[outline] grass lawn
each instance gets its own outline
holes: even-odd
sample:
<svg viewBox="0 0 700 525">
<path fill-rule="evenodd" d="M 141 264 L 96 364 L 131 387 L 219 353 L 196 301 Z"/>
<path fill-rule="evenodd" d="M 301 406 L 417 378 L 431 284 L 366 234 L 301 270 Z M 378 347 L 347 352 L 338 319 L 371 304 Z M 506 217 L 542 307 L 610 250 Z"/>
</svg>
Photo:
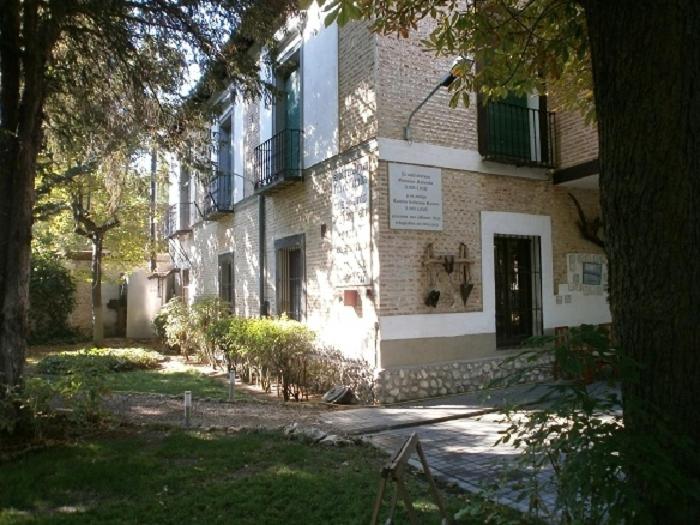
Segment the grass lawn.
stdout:
<svg viewBox="0 0 700 525">
<path fill-rule="evenodd" d="M 193 370 L 185 372 L 176 372 L 164 370 L 139 370 L 135 371 L 105 374 L 106 385 L 112 391 L 127 391 L 181 395 L 187 390 L 192 391 L 193 397 L 199 398 L 228 399 L 228 386 L 226 382 L 209 376 Z M 240 390 L 235 390 L 235 399 L 242 399 L 246 397 Z"/>
<path fill-rule="evenodd" d="M 123 391 L 147 393 L 156 393 L 172 395 L 181 395 L 186 391 L 191 390 L 194 398 L 228 399 L 228 382 L 210 376 L 194 369 L 184 370 L 164 369 L 144 369 L 106 373 L 103 375 L 106 385 L 110 391 Z M 29 375 L 37 374 L 37 365 L 42 358 L 50 355 L 54 355 L 64 352 L 69 354 L 89 351 L 89 347 L 78 345 L 69 346 L 63 345 L 35 347 L 33 353 L 27 357 L 27 370 Z M 236 399 L 244 399 L 248 398 L 238 389 L 235 394 Z M 115 346 L 111 347 L 118 352 L 126 349 Z M 49 375 L 44 377 L 53 377 Z"/>
<path fill-rule="evenodd" d="M 268 524 L 368 524 L 378 484 L 380 467 L 387 458 L 368 446 L 340 448 L 306 445 L 272 433 L 244 433 L 233 435 L 145 431 L 137 434 L 121 434 L 36 452 L 0 465 L 0 524 L 163 524 L 216 523 L 261 525 Z M 426 484 L 416 480 L 411 483 L 410 490 L 417 504 L 420 523 L 440 523 L 435 508 L 429 501 Z M 452 513 L 460 508 L 461 499 L 452 495 L 448 501 Z M 406 516 L 399 512 L 397 523 L 407 523 Z"/>
</svg>

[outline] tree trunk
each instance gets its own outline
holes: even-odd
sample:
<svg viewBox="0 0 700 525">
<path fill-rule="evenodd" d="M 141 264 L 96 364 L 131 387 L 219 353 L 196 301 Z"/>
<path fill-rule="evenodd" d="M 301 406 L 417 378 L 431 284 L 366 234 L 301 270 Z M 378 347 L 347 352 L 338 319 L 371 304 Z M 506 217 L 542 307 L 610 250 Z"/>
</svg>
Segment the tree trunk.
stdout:
<svg viewBox="0 0 700 525">
<path fill-rule="evenodd" d="M 104 323 L 102 293 L 102 268 L 103 246 L 103 234 L 100 232 L 92 234 L 92 247 L 91 270 L 92 281 L 91 285 L 93 342 L 96 346 L 100 346 L 104 341 Z"/>
<path fill-rule="evenodd" d="M 700 399 L 700 2 L 694 0 L 659 1 L 655 0 L 584 0 L 591 48 L 600 145 L 600 190 L 610 268 L 610 301 L 616 337 L 622 349 L 640 365 L 640 378 L 623 383 L 625 428 L 635 436 L 651 436 L 663 440 L 677 467 L 692 480 L 700 479 L 697 464 L 689 460 L 680 443 L 690 439 L 696 452 L 700 443 L 700 411 L 696 405 Z M 639 471 L 628 473 L 643 495 L 651 500 L 651 520 L 666 523 L 700 523 L 698 503 L 680 504 L 659 491 L 653 480 L 644 480 Z"/>
<path fill-rule="evenodd" d="M 0 189 L 3 193 L 0 216 L 0 397 L 4 396 L 8 389 L 22 387 L 26 344 L 29 297 L 28 287 L 30 268 L 32 215 L 36 161 L 41 142 L 41 131 L 45 93 L 45 67 L 54 31 L 38 34 L 38 2 L 25 2 L 21 15 L 19 2 L 12 0 L 4 2 L 0 20 L 0 57 L 1 77 L 0 110 L 2 117 L 0 152 Z M 20 16 L 22 16 L 22 32 L 33 36 L 20 52 Z"/>
</svg>

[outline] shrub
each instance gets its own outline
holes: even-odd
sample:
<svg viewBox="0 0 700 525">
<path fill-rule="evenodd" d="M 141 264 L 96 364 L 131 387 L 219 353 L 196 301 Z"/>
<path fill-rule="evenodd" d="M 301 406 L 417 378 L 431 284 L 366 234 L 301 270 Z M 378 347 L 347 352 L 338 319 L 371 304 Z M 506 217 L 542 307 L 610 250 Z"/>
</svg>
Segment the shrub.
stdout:
<svg viewBox="0 0 700 525">
<path fill-rule="evenodd" d="M 156 352 L 138 348 L 116 349 L 103 349 L 93 348 L 93 349 L 75 352 L 65 352 L 57 354 L 49 355 L 40 360 L 37 366 L 39 373 L 50 375 L 67 375 L 92 372 L 98 373 L 111 372 L 121 372 L 140 369 L 154 369 L 160 367 L 161 356 Z"/>
<path fill-rule="evenodd" d="M 285 318 L 272 318 L 250 319 L 232 317 L 228 322 L 228 333 L 222 339 L 222 345 L 230 362 L 239 364 L 249 372 L 249 380 L 254 374 L 258 379 L 262 388 L 269 392 L 273 379 L 276 379 L 285 400 L 297 399 L 311 392 L 319 393 L 324 392 L 337 384 L 349 385 L 360 399 L 369 403 L 373 402 L 371 371 L 365 361 L 349 359 L 336 350 L 325 347 L 317 348 L 315 342 L 315 334 L 302 323 Z"/>
<path fill-rule="evenodd" d="M 29 342 L 33 344 L 74 337 L 78 334 L 68 326 L 68 317 L 75 305 L 75 295 L 76 287 L 68 269 L 54 256 L 34 255 L 31 262 L 30 283 L 29 282 L 30 300 L 29 320 L 30 332 Z"/>
<path fill-rule="evenodd" d="M 226 324 L 231 316 L 229 305 L 217 297 L 202 298 L 193 304 L 188 314 L 188 325 L 191 331 L 188 337 L 194 340 L 200 359 L 210 363 L 212 367 L 218 367 L 217 357 L 223 353 L 222 348 L 224 344 L 223 339 L 227 333 Z"/>
<path fill-rule="evenodd" d="M 106 414 L 102 406 L 102 399 L 108 392 L 105 379 L 108 369 L 101 364 L 83 362 L 72 367 L 70 374 L 53 376 L 49 379 L 37 377 L 27 378 L 23 391 L 16 390 L 0 399 L 0 449 L 10 449 L 14 446 L 22 448 L 35 442 L 41 443 L 47 439 L 61 439 L 80 431 L 100 425 L 104 421 Z"/>
<path fill-rule="evenodd" d="M 163 306 L 154 321 L 156 332 L 162 339 L 164 343 L 168 348 L 176 350 L 182 355 L 188 358 L 194 345 L 191 334 L 191 328 L 187 304 L 179 297 L 174 297 Z"/>
</svg>

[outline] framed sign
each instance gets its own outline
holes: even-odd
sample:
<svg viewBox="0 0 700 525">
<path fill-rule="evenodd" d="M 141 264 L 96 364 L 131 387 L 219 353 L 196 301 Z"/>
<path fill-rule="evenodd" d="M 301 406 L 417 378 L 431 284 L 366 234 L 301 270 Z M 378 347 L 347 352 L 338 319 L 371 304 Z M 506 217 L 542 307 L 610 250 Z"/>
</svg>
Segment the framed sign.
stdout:
<svg viewBox="0 0 700 525">
<path fill-rule="evenodd" d="M 389 196 L 390 228 L 395 229 L 424 230 L 443 230 L 443 207 L 441 175 L 441 169 L 412 165 L 389 163 Z"/>
<path fill-rule="evenodd" d="M 367 156 L 356 161 L 342 166 L 334 171 L 332 183 L 332 212 L 333 216 L 332 233 L 333 273 L 335 286 L 348 287 L 370 284 L 369 262 L 370 258 L 370 220 L 369 197 L 369 164 Z"/>
</svg>

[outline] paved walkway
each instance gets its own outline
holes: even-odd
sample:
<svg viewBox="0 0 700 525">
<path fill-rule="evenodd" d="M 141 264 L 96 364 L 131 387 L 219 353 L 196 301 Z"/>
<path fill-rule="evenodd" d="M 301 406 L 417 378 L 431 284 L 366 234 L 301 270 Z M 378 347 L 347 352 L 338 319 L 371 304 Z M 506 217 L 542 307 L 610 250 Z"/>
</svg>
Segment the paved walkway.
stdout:
<svg viewBox="0 0 700 525">
<path fill-rule="evenodd" d="M 495 411 L 504 405 L 534 403 L 544 391 L 540 388 L 534 389 L 529 386 L 521 386 L 490 393 L 487 397 L 484 393 L 472 393 L 383 408 L 370 408 L 333 412 L 323 417 L 324 422 L 349 434 L 360 435 L 393 455 L 414 431 L 421 441 L 434 476 L 448 483 L 454 483 L 465 490 L 478 491 L 488 485 L 497 485 L 507 470 L 511 482 L 523 477 L 527 474 L 517 468 L 516 459 L 521 452 L 508 444 L 493 446 L 508 425 L 501 414 Z M 491 495 L 500 502 L 523 511 L 529 510 L 527 502 L 518 501 L 516 492 L 501 484 Z M 543 496 L 544 505 L 551 508 L 554 503 L 554 495 L 546 492 Z M 539 481 L 546 482 L 549 476 L 545 474 Z M 418 461 L 414 458 L 412 465 L 419 467 Z"/>
</svg>

